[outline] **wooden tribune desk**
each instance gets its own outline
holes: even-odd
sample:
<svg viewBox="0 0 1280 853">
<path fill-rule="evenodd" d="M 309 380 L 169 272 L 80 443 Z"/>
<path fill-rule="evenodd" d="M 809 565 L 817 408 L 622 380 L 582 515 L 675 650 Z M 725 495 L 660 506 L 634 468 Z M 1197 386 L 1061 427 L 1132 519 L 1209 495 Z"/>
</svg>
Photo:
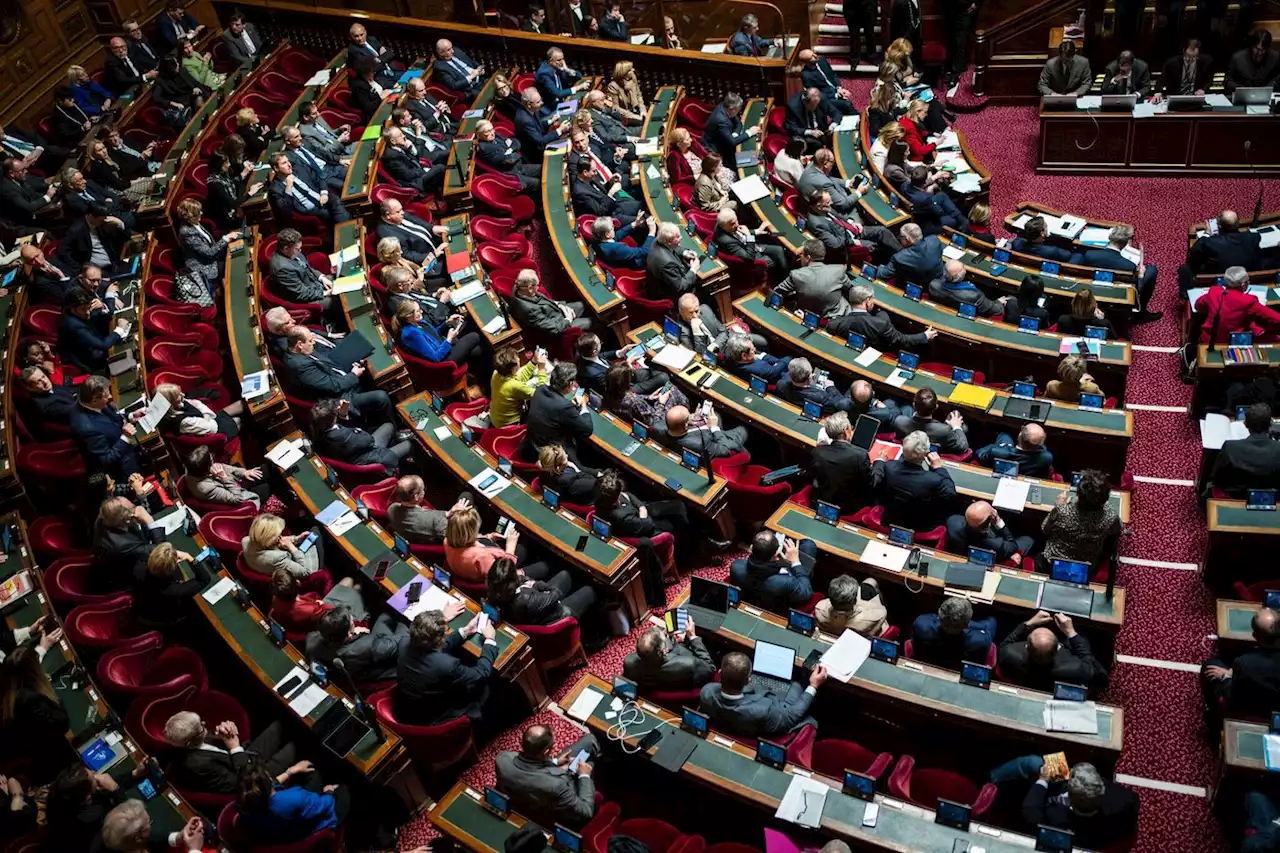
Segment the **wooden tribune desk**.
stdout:
<svg viewBox="0 0 1280 853">
<path fill-rule="evenodd" d="M 1218 345 L 1211 352 L 1207 344 L 1197 344 L 1197 367 L 1191 412 L 1197 418 L 1202 417 L 1207 408 L 1219 408 L 1225 404 L 1227 387 L 1236 382 L 1246 383 L 1273 370 L 1280 361 L 1280 343 L 1266 344 L 1259 343 L 1254 346 L 1261 358 L 1257 363 L 1228 364 L 1225 360 L 1226 345 Z M 1275 310 L 1280 302 L 1280 288 L 1270 287 L 1268 291 L 1267 305 Z"/>
<path fill-rule="evenodd" d="M 512 520 L 546 547 L 551 554 L 587 573 L 598 586 L 618 597 L 628 617 L 634 623 L 647 611 L 640 566 L 634 548 L 615 538 L 605 541 L 592 534 L 586 524 L 564 509 L 552 510 L 519 479 L 513 477 L 510 486 L 491 497 L 476 490 L 476 494 Z M 478 447 L 469 447 L 462 441 L 452 420 L 436 415 L 430 406 L 430 393 L 423 393 L 399 403 L 397 408 L 403 420 L 415 433 L 428 452 L 463 482 L 469 482 L 487 470 L 497 473 L 497 460 Z M 577 540 L 586 536 L 585 550 L 576 551 Z"/>
<path fill-rule="evenodd" d="M 1092 760 L 1107 775 L 1113 770 L 1122 746 L 1123 708 L 1098 705 L 1099 734 L 1091 735 L 1047 731 L 1043 724 L 1046 702 L 1053 696 L 1026 688 L 993 682 L 989 690 L 961 685 L 958 672 L 901 657 L 896 665 L 869 658 L 847 683 L 831 678 L 826 687 L 855 697 L 859 709 L 876 709 L 897 722 L 928 722 L 950 728 L 969 727 L 999 742 L 1021 742 L 1005 751 L 1010 757 L 1032 751 L 1048 753 L 1068 748 L 1074 760 Z M 736 650 L 752 654 L 757 640 L 794 649 L 798 668 L 812 651 L 824 652 L 839 638 L 818 632 L 812 637 L 788 630 L 786 618 L 744 603 L 728 611 L 720 628 L 714 631 L 698 626 L 702 636 L 713 636 Z M 685 607 L 688 599 L 687 589 L 672 607 Z M 697 624 L 699 609 L 695 607 L 689 613 Z"/>
<path fill-rule="evenodd" d="M 367 521 L 355 526 L 340 536 L 329 535 L 342 549 L 370 586 L 375 586 L 383 597 L 388 598 L 417 577 L 433 584 L 431 572 L 416 557 L 400 558 L 393 553 L 393 537 L 375 521 Z M 526 636 L 503 622 L 494 636 L 500 651 L 494 665 L 497 672 L 521 688 L 534 712 L 547 701 L 545 686 Z M 290 487 L 313 517 L 336 500 L 356 511 L 357 505 L 345 488 L 331 486 L 326 480 L 327 468 L 317 456 L 302 459 L 286 477 Z M 466 604 L 468 610 L 449 624 L 454 631 L 464 627 L 480 607 L 455 588 L 451 593 Z M 393 563 L 380 585 L 373 579 L 373 563 L 383 555 Z M 464 645 L 470 653 L 478 657 L 482 649 L 472 638 Z M 290 437 L 296 441 L 301 432 Z"/>
<path fill-rule="evenodd" d="M 1259 555 L 1273 553 L 1280 536 L 1280 511 L 1247 510 L 1245 500 L 1215 499 L 1207 502 L 1208 533 L 1203 569 L 1204 580 L 1216 589 L 1223 592 L 1235 581 L 1249 582 L 1280 577 L 1273 559 L 1258 559 Z"/>
<path fill-rule="evenodd" d="M 765 124 L 774 100 L 753 98 L 746 102 L 741 118 L 744 128 L 758 127 L 761 134 L 746 139 L 738 148 L 738 152 L 756 155 L 757 162 L 736 169 L 739 179 L 744 179 L 752 174 L 757 175 L 768 187 L 770 180 L 765 165 L 759 158 L 763 157 L 762 140 L 765 135 Z M 778 240 L 782 246 L 794 254 L 798 252 L 808 235 L 781 205 L 775 194 L 765 196 L 750 205 L 760 220 Z M 732 170 L 735 164 L 725 163 Z"/>
<path fill-rule="evenodd" d="M 1043 173 L 1114 174 L 1153 173 L 1180 177 L 1217 175 L 1280 174 L 1280 115 L 1247 115 L 1243 107 L 1216 108 L 1198 112 L 1163 113 L 1147 118 L 1134 118 L 1129 112 L 1069 111 L 1048 110 L 1040 106 L 1040 138 L 1037 171 Z"/>
<path fill-rule="evenodd" d="M 1026 853 L 1035 847 L 1035 839 L 1006 830 L 990 829 L 975 819 L 967 833 L 934 822 L 934 812 L 878 793 L 874 800 L 882 805 L 875 828 L 866 828 L 861 824 L 866 802 L 841 792 L 842 780 L 829 779 L 789 765 L 782 771 L 755 761 L 753 749 L 714 732 L 706 740 L 700 741 L 677 775 L 682 779 L 697 782 L 742 804 L 763 810 L 771 819 L 796 772 L 831 787 L 825 798 L 820 829 L 824 834 L 841 838 L 860 850 L 946 852 L 956 849 L 955 840 L 967 840 L 970 848 L 983 847 L 989 853 Z M 587 688 L 602 694 L 602 700 L 587 719 L 587 725 L 600 739 L 603 745 L 615 743 L 606 734 L 615 723 L 604 716 L 610 711 L 610 684 L 595 675 L 585 675 L 559 704 L 568 709 Z M 650 729 L 680 726 L 680 717 L 644 701 L 635 705 L 640 719 L 627 726 L 625 744 L 632 749 Z M 660 744 L 645 753 L 649 757 L 660 748 Z"/>
<path fill-rule="evenodd" d="M 293 432 L 295 426 L 283 392 L 274 374 L 260 322 L 257 286 L 259 275 L 257 260 L 259 242 L 257 226 L 251 226 L 248 237 L 228 246 L 224 276 L 224 307 L 228 338 L 236 376 L 242 383 L 246 376 L 265 371 L 271 386 L 265 394 L 246 401 L 249 414 L 268 437 L 280 437 Z"/>
<path fill-rule="evenodd" d="M 1261 601 L 1248 601 L 1219 598 L 1216 600 L 1217 646 L 1233 654 L 1256 645 L 1252 632 L 1251 619 L 1263 605 Z M 1278 583 L 1275 588 L 1280 588 Z"/>
</svg>

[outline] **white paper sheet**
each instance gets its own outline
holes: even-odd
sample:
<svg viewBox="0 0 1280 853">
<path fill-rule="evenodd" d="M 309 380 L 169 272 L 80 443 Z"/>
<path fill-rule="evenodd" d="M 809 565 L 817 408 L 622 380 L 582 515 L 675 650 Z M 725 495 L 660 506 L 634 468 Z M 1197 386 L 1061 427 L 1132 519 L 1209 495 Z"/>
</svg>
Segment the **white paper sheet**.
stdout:
<svg viewBox="0 0 1280 853">
<path fill-rule="evenodd" d="M 869 657 L 871 649 L 871 643 L 869 639 L 847 628 L 832 646 L 826 650 L 820 659 L 820 663 L 826 666 L 830 676 L 846 684 Z"/>
<path fill-rule="evenodd" d="M 301 682 L 293 687 L 288 695 L 292 697 L 302 690 L 305 683 L 310 677 L 308 672 L 302 668 L 295 665 L 290 671 L 273 686 L 273 691 L 278 693 L 283 684 L 293 678 L 301 679 Z"/>
<path fill-rule="evenodd" d="M 470 479 L 467 483 L 487 497 L 492 498 L 511 485 L 511 481 L 494 470 L 490 469 L 485 469 Z M 496 474 L 497 479 L 486 488 L 481 490 L 480 484 Z"/>
<path fill-rule="evenodd" d="M 1048 699 L 1044 711 L 1044 724 L 1047 731 L 1055 731 L 1096 735 L 1098 731 L 1097 714 L 1097 705 L 1093 702 L 1077 702 Z"/>
<path fill-rule="evenodd" d="M 767 196 L 771 195 L 769 188 L 765 185 L 759 174 L 752 174 L 731 184 L 731 189 L 740 201 L 745 204 L 749 204 Z"/>
<path fill-rule="evenodd" d="M 181 509 L 177 509 L 156 520 L 147 527 L 152 530 L 161 530 L 164 536 L 168 536 L 182 527 L 187 517 L 187 513 Z"/>
<path fill-rule="evenodd" d="M 831 790 L 826 784 L 800 775 L 792 774 L 788 788 L 775 813 L 775 817 L 808 828 L 816 828 L 820 825 L 827 792 Z"/>
<path fill-rule="evenodd" d="M 341 536 L 361 522 L 360 518 L 356 513 L 350 511 L 340 516 L 330 524 L 326 525 L 329 531 L 335 536 Z"/>
<path fill-rule="evenodd" d="M 957 260 L 961 260 L 965 255 L 965 251 L 951 244 L 943 245 L 942 253 L 947 258 Z"/>
<path fill-rule="evenodd" d="M 245 375 L 242 380 L 242 399 L 249 400 L 264 396 L 269 393 L 271 389 L 269 380 L 270 370 L 264 370 Z"/>
<path fill-rule="evenodd" d="M 1207 94 L 1204 97 L 1205 104 L 1210 107 L 1228 107 L 1232 106 L 1231 100 L 1225 95 L 1217 93 Z"/>
<path fill-rule="evenodd" d="M 301 447 L 301 442 L 290 443 L 283 442 L 267 455 L 268 459 L 274 463 L 282 470 L 286 470 L 294 465 L 304 457 L 304 453 Z"/>
<path fill-rule="evenodd" d="M 877 540 L 869 542 L 864 548 L 858 561 L 889 571 L 902 572 L 911 551 L 891 544 Z"/>
<path fill-rule="evenodd" d="M 1080 110 L 1100 109 L 1102 104 L 1102 100 L 1101 96 L 1086 96 L 1077 97 L 1076 108 Z"/>
<path fill-rule="evenodd" d="M 714 54 L 725 53 L 725 44 L 721 42 L 712 42 L 710 43 L 704 43 L 700 50 L 703 53 Z"/>
<path fill-rule="evenodd" d="M 1101 227 L 1085 227 L 1077 239 L 1081 242 L 1087 243 L 1093 245 L 1106 245 L 1109 238 L 1109 229 Z"/>
<path fill-rule="evenodd" d="M 1267 230 L 1260 232 L 1260 243 L 1259 245 L 1261 249 L 1267 249 L 1275 247 L 1280 244 L 1280 229 L 1272 228 L 1274 229 Z"/>
<path fill-rule="evenodd" d="M 479 281 L 474 281 L 451 290 L 450 302 L 455 305 L 461 305 L 485 293 L 485 288 L 483 282 Z"/>
<path fill-rule="evenodd" d="M 869 366 L 879 359 L 883 353 L 873 347 L 865 347 L 854 361 L 855 364 L 865 367 Z"/>
<path fill-rule="evenodd" d="M 421 613 L 433 610 L 442 610 L 456 600 L 446 592 L 433 584 L 424 583 L 422 594 L 419 600 L 405 609 L 404 614 L 407 619 L 411 620 Z"/>
<path fill-rule="evenodd" d="M 603 693 L 591 688 L 585 688 L 567 711 L 570 717 L 585 722 L 604 697 Z"/>
<path fill-rule="evenodd" d="M 327 84 L 331 78 L 332 70 L 328 68 L 324 68 L 319 70 L 308 79 L 304 85 L 309 86 L 315 86 Z"/>
<path fill-rule="evenodd" d="M 224 577 L 217 582 L 202 593 L 203 598 L 210 604 L 216 604 L 236 587 L 235 580 L 229 577 Z"/>
<path fill-rule="evenodd" d="M 633 45 L 641 45 L 654 43 L 654 38 L 652 33 L 645 33 L 647 34 L 633 35 L 630 36 L 630 40 Z"/>
<path fill-rule="evenodd" d="M 965 171 L 957 175 L 952 186 L 952 191 L 961 194 L 970 194 L 979 192 L 981 189 L 981 182 L 979 177 L 975 172 Z"/>
<path fill-rule="evenodd" d="M 860 116 L 854 113 L 842 117 L 835 127 L 836 131 L 853 131 L 858 128 Z"/>
<path fill-rule="evenodd" d="M 1247 429 L 1243 423 L 1229 418 L 1225 415 L 1213 413 L 1209 413 L 1200 422 L 1200 434 L 1203 449 L 1220 450 L 1224 441 L 1247 438 L 1248 434 Z"/>
<path fill-rule="evenodd" d="M 363 274 L 352 274 L 351 278 L 346 280 L 340 279 L 335 281 L 331 292 L 336 295 L 362 290 L 365 285 L 367 280 Z"/>
<path fill-rule="evenodd" d="M 351 511 L 346 504 L 336 499 L 314 516 L 316 523 L 327 526 L 340 518 L 346 513 Z"/>
<path fill-rule="evenodd" d="M 1030 214 L 1023 213 L 1014 218 L 1011 223 L 1011 227 L 1016 230 L 1020 230 L 1024 228 L 1028 221 L 1032 218 Z"/>
<path fill-rule="evenodd" d="M 499 313 L 484 324 L 483 329 L 485 333 L 491 335 L 496 334 L 506 328 L 506 319 Z"/>
<path fill-rule="evenodd" d="M 1156 113 L 1156 105 L 1143 102 L 1136 103 L 1132 111 L 1132 115 L 1135 119 L 1140 118 L 1148 118 L 1153 117 Z"/>
<path fill-rule="evenodd" d="M 908 380 L 909 374 L 896 367 L 886 380 L 886 384 L 899 388 L 903 387 Z"/>
<path fill-rule="evenodd" d="M 451 436 L 452 432 L 447 425 L 442 425 L 435 428 L 433 432 L 437 440 L 445 440 Z"/>
<path fill-rule="evenodd" d="M 687 368 L 696 356 L 694 351 L 677 344 L 671 344 L 664 347 L 657 353 L 652 356 L 653 363 L 672 372 L 680 372 Z"/>
<path fill-rule="evenodd" d="M 1024 510 L 1031 483 L 1026 480 L 1021 480 L 1009 477 L 1000 477 L 992 504 L 998 509 L 1004 509 L 1019 512 Z"/>
<path fill-rule="evenodd" d="M 653 156 L 659 153 L 659 144 L 657 140 L 651 139 L 647 139 L 634 143 L 636 157 Z"/>
<path fill-rule="evenodd" d="M 301 717 L 308 717 L 329 694 L 316 683 L 311 683 L 290 702 L 290 708 Z"/>
<path fill-rule="evenodd" d="M 149 433 L 155 430 L 162 419 L 171 408 L 171 404 L 167 397 L 161 394 L 154 394 L 149 401 L 143 414 L 136 422 L 143 432 Z"/>
</svg>

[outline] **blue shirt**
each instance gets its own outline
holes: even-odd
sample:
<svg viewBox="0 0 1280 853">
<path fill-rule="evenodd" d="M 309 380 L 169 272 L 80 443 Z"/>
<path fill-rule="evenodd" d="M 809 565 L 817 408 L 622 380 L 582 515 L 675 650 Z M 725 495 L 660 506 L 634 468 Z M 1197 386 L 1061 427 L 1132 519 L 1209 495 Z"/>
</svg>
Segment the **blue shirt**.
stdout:
<svg viewBox="0 0 1280 853">
<path fill-rule="evenodd" d="M 324 829 L 337 827 L 340 823 L 335 811 L 335 800 L 330 794 L 315 794 L 302 787 L 277 788 L 269 800 L 265 813 L 241 813 L 239 822 L 246 835 L 256 842 L 279 844 L 298 841 Z"/>
</svg>

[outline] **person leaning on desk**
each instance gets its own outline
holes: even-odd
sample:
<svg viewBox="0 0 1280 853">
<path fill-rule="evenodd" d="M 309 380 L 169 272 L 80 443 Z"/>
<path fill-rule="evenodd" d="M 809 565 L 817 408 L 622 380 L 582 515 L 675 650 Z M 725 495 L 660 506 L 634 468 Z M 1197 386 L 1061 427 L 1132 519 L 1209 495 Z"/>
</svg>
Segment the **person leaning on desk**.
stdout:
<svg viewBox="0 0 1280 853">
<path fill-rule="evenodd" d="M 1256 646 L 1238 655 L 1229 661 L 1222 657 L 1215 656 L 1206 661 L 1202 669 L 1202 686 L 1207 714 L 1214 720 L 1232 716 L 1264 717 L 1280 706 L 1280 614 L 1270 608 L 1260 607 L 1251 620 L 1251 630 Z"/>
<path fill-rule="evenodd" d="M 1073 95 L 1080 96 L 1087 93 L 1093 82 L 1093 76 L 1088 58 L 1077 55 L 1076 46 L 1073 40 L 1065 39 L 1060 43 L 1058 56 L 1048 60 L 1041 73 L 1037 89 L 1042 96 L 1063 95 Z"/>
</svg>

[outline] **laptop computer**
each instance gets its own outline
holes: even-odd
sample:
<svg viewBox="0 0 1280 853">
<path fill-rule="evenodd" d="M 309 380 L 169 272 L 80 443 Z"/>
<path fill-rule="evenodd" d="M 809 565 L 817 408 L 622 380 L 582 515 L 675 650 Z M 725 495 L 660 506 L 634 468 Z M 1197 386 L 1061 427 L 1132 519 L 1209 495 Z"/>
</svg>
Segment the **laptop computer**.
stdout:
<svg viewBox="0 0 1280 853">
<path fill-rule="evenodd" d="M 1238 106 L 1261 105 L 1269 105 L 1273 92 L 1273 88 L 1268 86 L 1236 87 L 1232 97 L 1232 104 Z"/>
<path fill-rule="evenodd" d="M 752 682 L 759 686 L 785 696 L 790 688 L 796 653 L 796 649 L 757 640 L 754 652 L 752 670 Z"/>
<path fill-rule="evenodd" d="M 327 748 L 342 759 L 371 731 L 367 724 L 357 716 L 351 713 L 343 703 L 333 699 L 329 707 L 316 723 L 313 730 Z"/>
<path fill-rule="evenodd" d="M 1137 101 L 1137 94 L 1115 94 L 1109 95 L 1105 94 L 1101 96 L 1101 108 L 1105 111 L 1116 111 L 1131 112 L 1136 105 Z"/>
<path fill-rule="evenodd" d="M 698 626 L 714 631 L 721 627 L 729 608 L 729 586 L 695 576 L 691 578 L 690 593 L 687 608 Z"/>
<path fill-rule="evenodd" d="M 1048 110 L 1075 110 L 1077 105 L 1077 96 L 1073 95 L 1048 95 L 1042 97 L 1042 108 Z"/>
<path fill-rule="evenodd" d="M 1200 111 L 1206 108 L 1205 96 L 1201 95 L 1171 95 L 1167 98 L 1168 108 L 1168 112 L 1183 112 Z"/>
<path fill-rule="evenodd" d="M 1069 615 L 1087 618 L 1091 616 L 1094 597 L 1094 592 L 1088 583 L 1090 571 L 1090 565 L 1079 561 L 1061 560 L 1051 560 L 1049 580 L 1044 583 L 1039 608 L 1052 612 L 1061 612 Z"/>
</svg>

